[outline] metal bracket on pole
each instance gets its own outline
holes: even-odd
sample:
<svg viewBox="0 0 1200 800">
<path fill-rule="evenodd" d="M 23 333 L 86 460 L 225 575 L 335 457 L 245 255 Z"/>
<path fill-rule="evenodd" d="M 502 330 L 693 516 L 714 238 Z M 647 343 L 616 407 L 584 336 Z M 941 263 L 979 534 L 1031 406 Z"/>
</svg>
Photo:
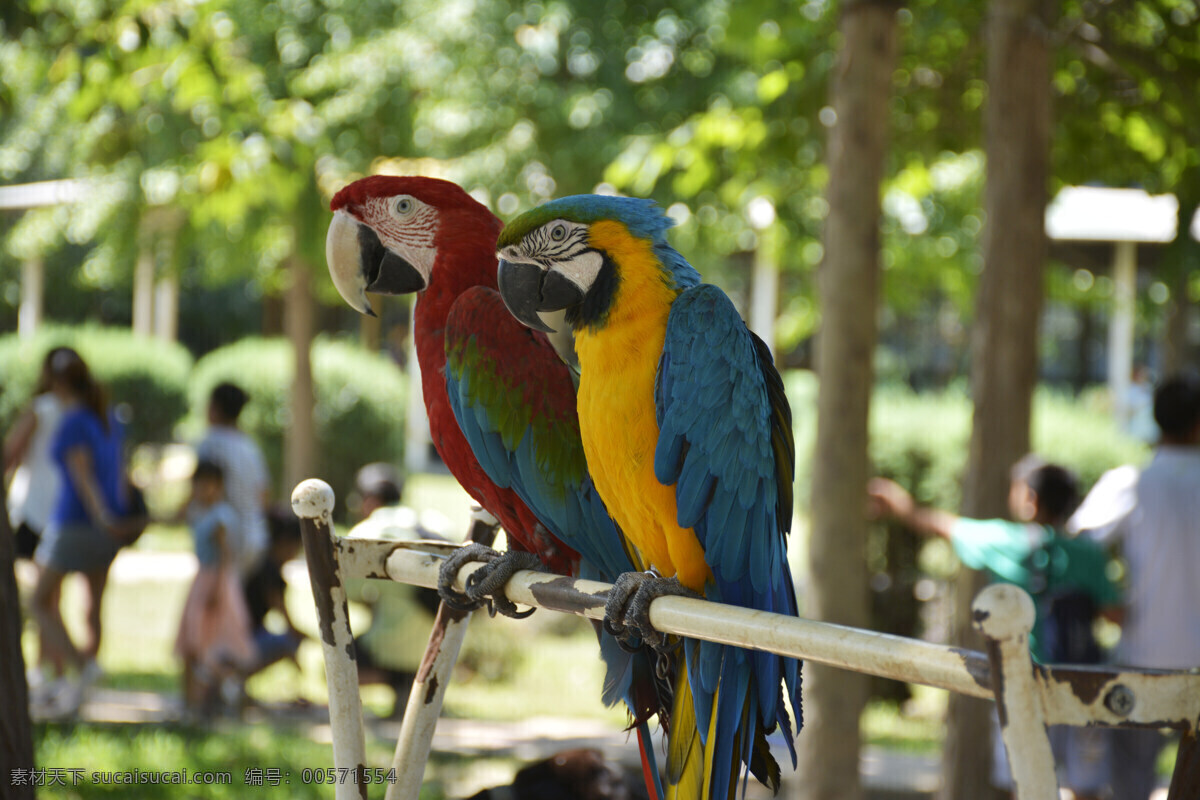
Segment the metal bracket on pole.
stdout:
<svg viewBox="0 0 1200 800">
<path fill-rule="evenodd" d="M 292 509 L 300 519 L 307 565 L 318 618 L 329 696 L 329 707 L 333 746 L 333 758 L 338 778 L 335 793 L 336 800 L 366 800 L 366 766 L 365 743 L 354 641 L 349 622 L 347 596 L 340 577 L 331 516 L 334 505 L 334 494 L 329 484 L 310 478 L 298 484 L 292 494 Z"/>
<path fill-rule="evenodd" d="M 428 644 L 412 686 L 402 721 L 392 764 L 397 776 L 396 783 L 388 785 L 384 800 L 414 800 L 418 798 L 433 737 L 445 695 L 472 613 L 468 611 L 456 611 L 443 602 L 439 606 Z M 494 542 L 498 521 L 489 513 L 478 508 L 473 510 L 468 540 L 489 546 Z"/>
<path fill-rule="evenodd" d="M 1055 768 L 1045 723 L 1045 715 L 1035 680 L 1029 647 L 1029 636 L 1035 622 L 1035 608 L 1029 595 L 1011 584 L 993 584 L 979 594 L 973 604 L 974 625 L 986 638 L 991 675 L 1002 736 L 1011 768 L 1015 796 L 1020 800 L 1055 800 L 1058 796 Z"/>
</svg>

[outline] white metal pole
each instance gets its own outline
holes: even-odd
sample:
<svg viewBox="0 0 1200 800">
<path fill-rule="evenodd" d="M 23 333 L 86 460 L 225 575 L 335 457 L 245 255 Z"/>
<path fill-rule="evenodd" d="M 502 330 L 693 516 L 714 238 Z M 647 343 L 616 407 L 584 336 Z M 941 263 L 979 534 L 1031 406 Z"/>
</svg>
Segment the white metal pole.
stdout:
<svg viewBox="0 0 1200 800">
<path fill-rule="evenodd" d="M 307 565 L 318 617 L 328 691 L 334 767 L 337 771 L 336 800 L 366 800 L 367 783 L 363 779 L 366 768 L 365 741 L 353 636 L 349 624 L 347 596 L 341 578 L 333 535 L 332 512 L 334 505 L 334 494 L 329 484 L 310 478 L 298 484 L 292 494 L 292 508 L 301 520 Z"/>
<path fill-rule="evenodd" d="M 425 653 L 413 683 L 403 717 L 392 764 L 398 780 L 388 784 L 384 800 L 417 800 L 445 694 L 473 613 L 455 610 L 441 602 Z M 494 537 L 498 520 L 486 511 L 477 508 L 472 511 L 471 530 L 467 539 L 490 545 Z"/>
<path fill-rule="evenodd" d="M 769 223 L 758 231 L 758 246 L 754 253 L 750 311 L 750 327 L 767 345 L 774 357 L 776 347 L 775 331 L 778 308 L 779 267 L 776 259 L 774 227 Z"/>
<path fill-rule="evenodd" d="M 1130 241 L 1117 241 L 1114 246 L 1113 274 L 1114 300 L 1109 329 L 1107 376 L 1113 407 L 1119 420 L 1124 420 L 1133 364 L 1135 301 L 1136 297 L 1137 243 Z"/>
<path fill-rule="evenodd" d="M 1010 764 L 1015 796 L 1020 800 L 1056 800 L 1058 793 L 1055 768 L 1046 727 L 1044 711 L 1034 677 L 1029 645 L 1029 636 L 1035 622 L 1035 608 L 1028 594 L 1012 584 L 992 584 L 977 596 L 972 607 L 976 626 L 986 637 L 1001 731 Z"/>
<path fill-rule="evenodd" d="M 33 338 L 41 324 L 44 305 L 44 263 L 41 258 L 32 258 L 22 262 L 22 271 L 20 301 L 18 316 L 18 332 L 21 339 Z"/>
</svg>

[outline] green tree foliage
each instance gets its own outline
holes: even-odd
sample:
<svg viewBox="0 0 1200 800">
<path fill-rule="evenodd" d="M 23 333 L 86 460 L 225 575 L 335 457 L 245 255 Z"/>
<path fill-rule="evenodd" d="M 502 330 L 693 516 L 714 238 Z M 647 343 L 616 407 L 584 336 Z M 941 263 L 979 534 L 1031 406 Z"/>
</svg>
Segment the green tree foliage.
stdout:
<svg viewBox="0 0 1200 800">
<path fill-rule="evenodd" d="M 829 76 L 836 44 L 837 3 L 709 0 L 532 0 L 515 4 L 484 0 L 283 0 L 267 3 L 148 4 L 137 0 L 43 0 L 0 11 L 0 180 L 11 182 L 66 177 L 105 177 L 85 203 L 6 218 L 6 263 L 76 245 L 85 250 L 72 282 L 89 290 L 127 285 L 145 207 L 164 204 L 180 213 L 158 224 L 179 226 L 175 268 L 197 289 L 252 279 L 260 292 L 280 292 L 289 253 L 319 266 L 328 196 L 346 181 L 374 169 L 434 172 L 459 180 L 505 217 L 553 196 L 592 190 L 600 184 L 659 199 L 679 224 L 673 240 L 707 274 L 744 295 L 748 252 L 767 245 L 782 269 L 781 345 L 797 344 L 819 325 L 811 271 L 821 262 Z M 978 259 L 981 111 L 987 95 L 981 60 L 985 3 L 917 0 L 898 10 L 902 48 L 890 109 L 893 140 L 885 199 L 885 296 L 900 328 L 943 315 L 967 316 Z M 1200 35 L 1195 0 L 1070 0 L 1050 34 L 1058 43 L 1055 183 L 1103 182 L 1179 193 L 1187 212 L 1196 180 Z M 1052 290 L 1064 302 L 1103 302 L 1102 287 L 1051 272 Z M 776 211 L 769 238 L 752 222 L 751 206 L 766 199 Z M 953 326 L 928 333 L 955 346 L 959 332 Z M 15 304 L 14 270 L 9 266 L 5 303 Z M 316 282 L 323 299 L 336 301 L 327 281 Z"/>
<path fill-rule="evenodd" d="M 1190 275 L 1190 298 L 1200 297 L 1200 244 L 1186 232 L 1200 204 L 1200 73 L 1200 8 L 1194 0 L 1144 0 L 1122 3 L 1075 0 L 1068 5 L 1064 55 L 1055 74 L 1055 86 L 1061 97 L 1061 119 L 1056 151 L 1056 173 L 1064 183 L 1102 182 L 1114 186 L 1138 186 L 1152 193 L 1174 193 L 1180 201 L 1176 239 L 1166 251 L 1163 273 L 1172 286 L 1174 277 Z"/>
</svg>

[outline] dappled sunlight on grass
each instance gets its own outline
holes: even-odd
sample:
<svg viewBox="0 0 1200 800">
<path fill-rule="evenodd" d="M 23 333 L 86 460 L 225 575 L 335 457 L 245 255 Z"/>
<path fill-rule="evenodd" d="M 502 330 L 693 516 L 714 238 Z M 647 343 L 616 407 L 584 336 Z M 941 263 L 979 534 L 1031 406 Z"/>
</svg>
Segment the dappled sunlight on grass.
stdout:
<svg viewBox="0 0 1200 800">
<path fill-rule="evenodd" d="M 333 766 L 328 745 L 313 741 L 305 729 L 223 723 L 212 729 L 175 725 L 156 726 L 88 724 L 66 725 L 38 725 L 35 734 L 39 766 L 48 769 L 82 769 L 81 778 L 74 786 L 72 773 L 67 773 L 65 785 L 40 788 L 38 796 L 55 798 L 134 797 L 147 799 L 184 797 L 227 798 L 258 797 L 333 798 L 335 788 L 306 778 L 305 770 Z M 228 783 L 198 787 L 140 784 L 133 793 L 129 787 L 108 782 L 92 773 L 139 771 L 151 773 L 174 773 L 186 769 L 190 776 L 202 771 L 227 774 Z M 378 740 L 368 742 L 368 767 L 389 767 L 390 748 Z M 278 770 L 279 785 L 254 785 L 252 771 Z M 434 784 L 421 794 L 423 799 L 434 800 L 442 796 Z"/>
<path fill-rule="evenodd" d="M 525 635 L 516 629 L 522 621 L 488 620 L 483 624 L 505 626 L 503 638 L 514 637 L 518 640 L 506 646 L 520 652 L 520 658 L 511 679 L 503 682 L 487 681 L 476 675 L 464 675 L 465 670 L 459 670 L 446 695 L 447 714 L 473 719 L 518 720 L 533 716 L 551 716 L 608 720 L 617 730 L 625 725 L 625 711 L 622 705 L 608 710 L 600 701 L 604 669 L 598 653 L 595 635 L 590 625 L 583 623 L 568 635 L 531 632 Z M 494 646 L 500 646 L 501 640 L 493 637 Z"/>
<path fill-rule="evenodd" d="M 932 754 L 940 751 L 945 732 L 944 717 L 948 692 L 921 686 L 913 686 L 913 699 L 903 704 L 887 701 L 873 700 L 868 703 L 861 720 L 861 730 L 864 744 L 921 754 Z"/>
</svg>

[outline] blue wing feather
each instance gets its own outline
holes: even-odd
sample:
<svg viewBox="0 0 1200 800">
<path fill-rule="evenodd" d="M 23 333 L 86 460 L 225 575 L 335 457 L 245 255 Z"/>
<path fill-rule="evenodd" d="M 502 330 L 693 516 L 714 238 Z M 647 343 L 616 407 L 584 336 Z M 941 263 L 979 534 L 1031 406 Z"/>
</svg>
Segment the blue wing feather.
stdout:
<svg viewBox="0 0 1200 800">
<path fill-rule="evenodd" d="M 671 308 L 655 389 L 656 412 L 661 432 L 655 451 L 655 473 L 662 483 L 675 485 L 679 526 L 693 528 L 714 578 L 704 591 L 708 599 L 791 615 L 798 613 L 786 554 L 786 533 L 790 526 L 794 453 L 789 412 L 781 381 L 763 344 L 747 328 L 728 298 L 717 287 L 701 284 L 681 293 Z M 800 662 L 769 654 L 703 643 L 685 650 L 693 686 L 698 727 L 703 732 L 718 693 L 713 783 L 720 787 L 728 777 L 744 714 L 759 735 L 781 724 L 789 727 L 780 682 L 788 689 L 792 713 L 800 723 Z M 743 736 L 736 754 L 749 766 L 752 736 Z M 788 736 L 788 747 L 795 762 L 794 744 Z"/>
</svg>

